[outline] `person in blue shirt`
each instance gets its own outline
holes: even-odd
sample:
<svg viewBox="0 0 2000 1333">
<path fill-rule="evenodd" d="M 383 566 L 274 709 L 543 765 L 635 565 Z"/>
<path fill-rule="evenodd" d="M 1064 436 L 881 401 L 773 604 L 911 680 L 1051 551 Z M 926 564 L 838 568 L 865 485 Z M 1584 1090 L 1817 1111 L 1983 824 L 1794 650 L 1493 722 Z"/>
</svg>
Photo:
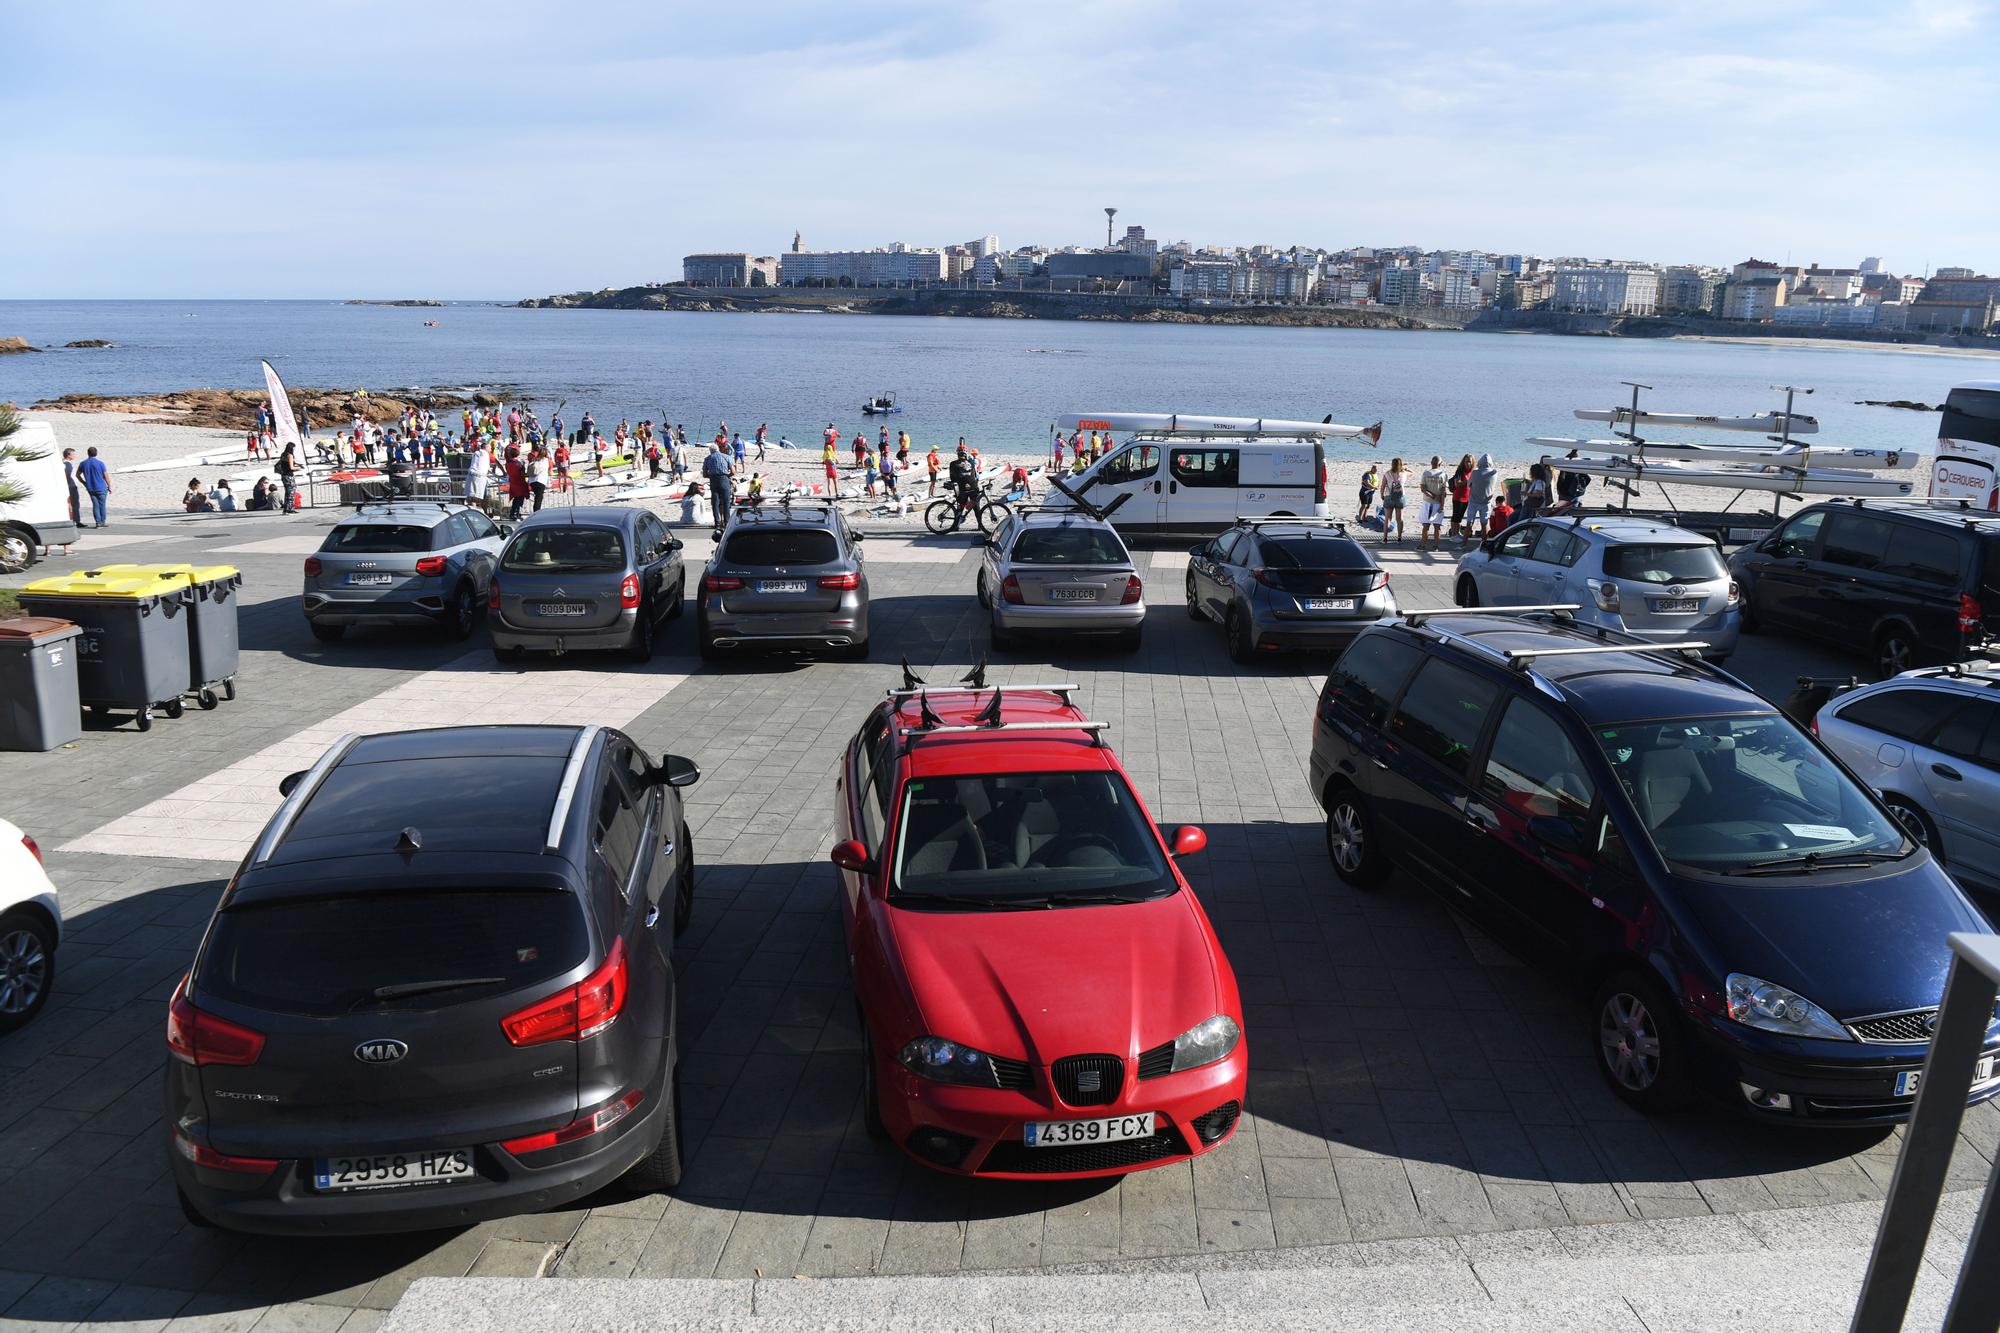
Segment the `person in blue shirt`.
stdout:
<svg viewBox="0 0 2000 1333">
<path fill-rule="evenodd" d="M 714 532 L 719 538 L 725 527 L 733 502 L 732 461 L 722 442 L 718 441 L 703 461 L 702 473 L 709 481 Z"/>
<path fill-rule="evenodd" d="M 85 461 L 77 468 L 77 477 L 89 495 L 95 528 L 101 528 L 107 525 L 107 512 L 108 498 L 112 490 L 108 469 L 100 457 L 96 446 L 89 446 Z"/>
</svg>

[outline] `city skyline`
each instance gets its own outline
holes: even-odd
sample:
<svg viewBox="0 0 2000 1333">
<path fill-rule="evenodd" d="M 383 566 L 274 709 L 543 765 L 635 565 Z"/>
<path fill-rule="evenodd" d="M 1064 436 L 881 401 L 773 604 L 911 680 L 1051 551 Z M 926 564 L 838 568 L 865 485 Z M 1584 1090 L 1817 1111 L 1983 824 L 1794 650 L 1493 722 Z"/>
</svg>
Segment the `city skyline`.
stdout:
<svg viewBox="0 0 2000 1333">
<path fill-rule="evenodd" d="M 896 2 L 827 11 L 779 3 L 702 15 L 615 5 L 553 15 L 524 6 L 396 8 L 382 3 L 204 10 L 205 22 L 131 2 L 83 10 L 32 0 L 0 10 L 0 32 L 18 60 L 0 89 L 0 116 L 35 129 L 0 144 L 0 170 L 20 185 L 0 298 L 261 296 L 499 299 L 642 282 L 674 274 L 681 256 L 766 238 L 755 252 L 778 254 L 801 227 L 811 247 L 846 249 L 997 233 L 1011 245 L 1101 245 L 1107 205 L 1157 238 L 1211 246 L 1446 248 L 1728 267 L 1752 255 L 1795 264 L 1852 264 L 1865 254 L 1906 275 L 1949 264 L 2000 271 L 1999 188 L 1980 116 L 2000 38 L 1991 0 L 1903 0 L 1878 6 L 1775 0 L 1722 14 L 1663 0 L 1612 17 L 1575 4 L 1421 5 L 1402 13 L 1394 29 L 1296 4 L 1250 4 L 1226 19 L 1181 4 L 975 5 L 944 13 Z"/>
</svg>

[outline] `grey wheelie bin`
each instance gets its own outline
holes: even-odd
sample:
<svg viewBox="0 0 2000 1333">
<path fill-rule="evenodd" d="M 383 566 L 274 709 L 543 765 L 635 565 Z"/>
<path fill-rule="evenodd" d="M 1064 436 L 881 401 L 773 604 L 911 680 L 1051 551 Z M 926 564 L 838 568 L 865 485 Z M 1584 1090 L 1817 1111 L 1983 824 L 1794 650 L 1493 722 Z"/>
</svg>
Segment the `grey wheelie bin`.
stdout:
<svg viewBox="0 0 2000 1333">
<path fill-rule="evenodd" d="M 90 573 L 111 577 L 152 577 L 183 582 L 191 594 L 187 624 L 189 647 L 189 676 L 184 689 L 195 695 L 202 709 L 215 709 L 219 698 L 235 699 L 239 657 L 238 592 L 243 580 L 239 570 L 229 565 L 197 566 L 186 564 L 120 564 L 100 567 Z"/>
<path fill-rule="evenodd" d="M 83 631 L 76 645 L 80 702 L 88 712 L 131 711 L 141 731 L 150 730 L 155 707 L 176 718 L 185 710 L 181 701 L 189 680 L 189 636 L 185 620 L 193 596 L 186 576 L 134 575 L 89 571 L 35 581 L 19 592 L 19 603 L 32 614 L 72 620 Z"/>
<path fill-rule="evenodd" d="M 82 631 L 70 621 L 41 617 L 27 617 L 0 621 L 0 750 L 44 752 L 80 739 L 81 719 L 77 671 L 77 643 Z"/>
</svg>

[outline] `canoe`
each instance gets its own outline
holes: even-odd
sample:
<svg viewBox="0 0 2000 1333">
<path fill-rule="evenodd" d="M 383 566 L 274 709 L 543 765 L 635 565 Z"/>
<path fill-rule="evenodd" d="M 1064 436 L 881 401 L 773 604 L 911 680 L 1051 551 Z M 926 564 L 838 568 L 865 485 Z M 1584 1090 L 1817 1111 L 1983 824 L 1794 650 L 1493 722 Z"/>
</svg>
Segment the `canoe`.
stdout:
<svg viewBox="0 0 2000 1333">
<path fill-rule="evenodd" d="M 1679 413 L 1667 413 L 1617 408 L 1613 409 L 1575 409 L 1574 416 L 1578 420 L 1647 427 L 1689 428 L 1762 433 L 1781 433 L 1786 423 L 1786 413 L 1774 412 L 1745 416 L 1725 416 Z M 1819 429 L 1816 417 L 1792 413 L 1789 418 L 1790 434 L 1815 434 Z"/>
<path fill-rule="evenodd" d="M 1528 437 L 1527 442 L 1544 448 L 1618 457 L 1642 457 L 1648 460 L 1798 465 L 1836 464 L 1871 469 L 1913 469 L 1919 460 L 1915 451 L 1827 446 L 1718 446 L 1677 442 L 1561 437 Z"/>
<path fill-rule="evenodd" d="M 1281 419 L 1214 416 L 1168 413 L 1109 412 L 1064 415 L 1057 418 L 1056 426 L 1065 433 L 1073 430 L 1173 434 L 1225 434 L 1268 435 L 1299 438 L 1366 437 L 1379 442 L 1382 423 L 1365 426 Z"/>
<path fill-rule="evenodd" d="M 1611 478 L 1734 490 L 1748 490 L 1795 494 L 1874 498 L 1908 497 L 1914 493 L 1914 483 L 1882 477 L 1872 473 L 1820 467 L 1763 471 L 1751 467 L 1697 466 L 1681 462 L 1652 462 L 1641 459 L 1565 458 L 1551 457 L 1545 461 L 1564 470 Z"/>
</svg>

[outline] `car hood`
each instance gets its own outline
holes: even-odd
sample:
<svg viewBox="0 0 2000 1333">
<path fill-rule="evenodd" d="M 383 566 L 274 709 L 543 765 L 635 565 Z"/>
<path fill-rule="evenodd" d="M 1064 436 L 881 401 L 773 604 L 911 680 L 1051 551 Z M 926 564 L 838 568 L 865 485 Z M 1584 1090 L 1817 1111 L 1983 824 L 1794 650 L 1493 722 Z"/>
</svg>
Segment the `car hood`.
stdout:
<svg viewBox="0 0 2000 1333">
<path fill-rule="evenodd" d="M 891 909 L 891 932 L 919 1021 L 928 1034 L 968 1044 L 992 1054 L 1044 1064 L 1069 1055 L 1099 1053 L 1129 1055 L 1170 1040 L 1208 1017 L 1225 1010 L 1240 1019 L 1233 981 L 1200 911 L 1185 890 L 1166 898 L 1140 903 L 1059 909 L 961 913 Z"/>
<path fill-rule="evenodd" d="M 1887 873 L 1840 879 L 1841 872 L 1823 871 L 1793 882 L 1680 880 L 1681 899 L 1692 909 L 1721 974 L 1741 971 L 1797 991 L 1840 1019 L 1938 1006 L 1952 954 L 1946 936 L 1953 931 L 1986 931 L 1992 928 L 1926 853 L 1913 866 Z"/>
</svg>

